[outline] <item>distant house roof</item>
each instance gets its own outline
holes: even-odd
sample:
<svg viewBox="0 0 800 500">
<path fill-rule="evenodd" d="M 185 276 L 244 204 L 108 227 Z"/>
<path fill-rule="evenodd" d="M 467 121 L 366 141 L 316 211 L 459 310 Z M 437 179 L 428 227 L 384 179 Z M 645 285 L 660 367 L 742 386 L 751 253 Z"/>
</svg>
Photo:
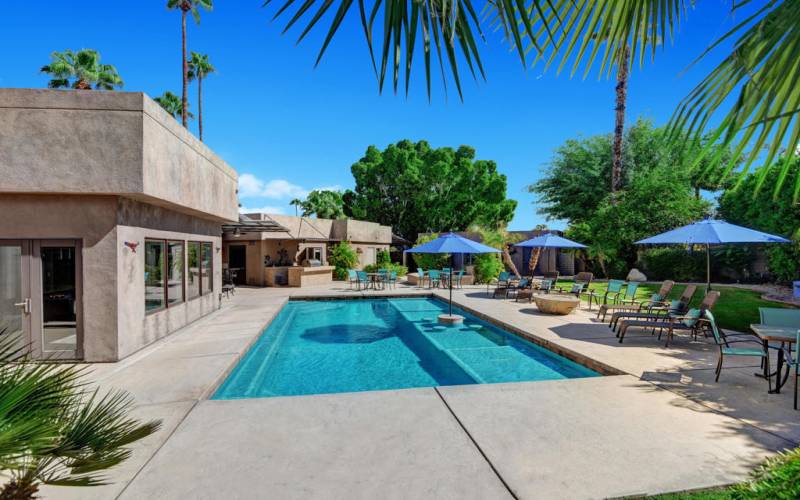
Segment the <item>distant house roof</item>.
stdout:
<svg viewBox="0 0 800 500">
<path fill-rule="evenodd" d="M 222 225 L 223 233 L 236 233 L 240 234 L 244 233 L 265 232 L 284 232 L 289 230 L 285 227 L 270 219 L 266 220 L 256 220 L 252 219 L 246 215 L 240 213 L 239 218 L 239 222 L 226 224 Z"/>
<path fill-rule="evenodd" d="M 341 219 L 337 220 L 276 214 L 251 213 L 243 215 L 250 221 L 266 223 L 277 228 L 261 231 L 260 239 L 285 240 L 289 239 L 307 242 L 313 241 L 328 242 L 349 241 L 359 243 L 390 245 L 392 241 L 391 227 L 372 222 L 349 219 Z"/>
</svg>

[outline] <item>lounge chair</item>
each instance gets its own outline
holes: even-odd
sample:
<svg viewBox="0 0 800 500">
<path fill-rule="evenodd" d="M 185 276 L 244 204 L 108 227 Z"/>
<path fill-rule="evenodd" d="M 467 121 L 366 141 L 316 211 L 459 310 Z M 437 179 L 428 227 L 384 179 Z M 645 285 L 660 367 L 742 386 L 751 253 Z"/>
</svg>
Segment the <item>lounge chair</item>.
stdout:
<svg viewBox="0 0 800 500">
<path fill-rule="evenodd" d="M 646 301 L 638 302 L 635 298 L 629 299 L 625 298 L 621 299 L 619 304 L 608 304 L 602 305 L 597 315 L 601 322 L 604 320 L 608 311 L 637 311 L 647 310 L 653 307 L 668 305 L 664 302 L 674 286 L 674 281 L 666 280 L 662 284 L 658 292 L 654 294 Z M 634 298 L 636 288 L 634 286 Z M 629 292 L 626 290 L 626 298 Z"/>
<path fill-rule="evenodd" d="M 613 313 L 609 325 L 615 331 L 621 320 L 628 319 L 661 319 L 666 316 L 682 314 L 688 310 L 689 305 L 697 290 L 697 285 L 687 285 L 684 289 L 679 299 L 659 304 L 654 304 L 648 307 L 646 311 L 618 311 Z"/>
<path fill-rule="evenodd" d="M 620 326 L 618 334 L 619 342 L 622 343 L 625 335 L 630 328 L 635 327 L 655 330 L 659 328 L 659 341 L 663 331 L 667 329 L 667 339 L 664 347 L 669 347 L 670 342 L 673 338 L 675 330 L 682 330 L 689 331 L 692 338 L 696 340 L 700 324 L 697 320 L 704 315 L 705 311 L 713 309 L 720 295 L 719 291 L 709 291 L 697 309 L 691 309 L 683 315 L 679 316 L 670 316 L 657 320 L 624 320 Z"/>
<path fill-rule="evenodd" d="M 511 272 L 504 271 L 500 273 L 496 279 L 492 279 L 487 285 L 487 293 L 488 295 L 490 285 L 495 283 L 495 289 L 492 295 L 494 298 L 499 291 L 505 294 L 510 284 Z"/>
<path fill-rule="evenodd" d="M 530 291 L 531 287 L 531 282 L 528 278 L 523 278 L 514 286 L 510 286 L 506 291 L 506 299 L 511 295 L 515 297 L 515 300 L 519 298 L 521 292 Z"/>
<path fill-rule="evenodd" d="M 710 311 L 706 310 L 703 317 L 699 319 L 700 323 L 704 325 L 712 333 L 715 343 L 719 349 L 719 356 L 715 371 L 715 382 L 718 382 L 723 365 L 724 356 L 741 356 L 756 357 L 760 358 L 762 363 L 766 363 L 766 371 L 769 372 L 769 357 L 765 351 L 761 340 L 756 336 L 750 333 L 730 334 L 722 334 L 717 326 L 713 315 Z M 746 343 L 751 347 L 731 347 L 730 344 L 741 344 Z M 795 410 L 796 408 L 796 396 L 795 398 Z"/>
<path fill-rule="evenodd" d="M 625 285 L 625 282 L 621 280 L 615 280 L 613 279 L 608 281 L 606 290 L 602 295 L 602 304 L 607 304 L 609 300 L 616 301 L 621 293 L 622 289 Z M 587 290 L 586 294 L 589 298 L 589 306 L 590 310 L 593 301 L 600 306 L 600 299 L 601 295 L 592 290 Z"/>
</svg>

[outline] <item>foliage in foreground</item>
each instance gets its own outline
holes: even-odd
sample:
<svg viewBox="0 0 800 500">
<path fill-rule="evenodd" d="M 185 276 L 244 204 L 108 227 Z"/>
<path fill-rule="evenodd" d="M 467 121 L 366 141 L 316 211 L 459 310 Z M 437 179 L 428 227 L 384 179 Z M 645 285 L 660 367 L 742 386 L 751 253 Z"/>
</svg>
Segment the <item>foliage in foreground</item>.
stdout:
<svg viewBox="0 0 800 500">
<path fill-rule="evenodd" d="M 334 274 L 334 278 L 338 280 L 346 280 L 348 276 L 348 270 L 355 269 L 358 262 L 358 257 L 355 251 L 349 243 L 345 241 L 343 241 L 332 247 L 332 248 L 328 256 L 328 264 L 335 266 Z"/>
<path fill-rule="evenodd" d="M 499 173 L 495 161 L 475 160 L 476 152 L 472 147 L 464 146 L 454 149 L 448 147 L 432 148 L 426 141 L 414 142 L 403 140 L 382 150 L 370 145 L 364 157 L 350 167 L 356 184 L 354 190 L 344 193 L 345 214 L 356 219 L 372 221 L 391 226 L 395 233 L 413 242 L 420 234 L 430 232 L 463 231 L 473 223 L 488 227 L 504 226 L 512 219 L 517 202 L 506 197 L 507 177 Z"/>
<path fill-rule="evenodd" d="M 31 362 L 27 355 L 27 348 L 20 348 L 19 337 L 2 330 L 0 334 L 0 423 L 0 467 L 10 479 L 0 491 L 0 499 L 23 499 L 35 497 L 41 484 L 69 486 L 94 486 L 106 484 L 102 472 L 126 460 L 131 454 L 128 445 L 153 433 L 160 427 L 160 421 L 141 423 L 128 416 L 133 400 L 124 392 L 112 392 L 102 396 L 96 391 L 90 393 L 81 379 L 82 371 L 73 365 Z"/>
<path fill-rule="evenodd" d="M 768 460 L 753 472 L 751 480 L 728 488 L 662 495 L 650 498 L 661 500 L 769 500 L 775 499 L 782 500 L 791 500 L 800 498 L 800 448 L 776 455 Z"/>
</svg>

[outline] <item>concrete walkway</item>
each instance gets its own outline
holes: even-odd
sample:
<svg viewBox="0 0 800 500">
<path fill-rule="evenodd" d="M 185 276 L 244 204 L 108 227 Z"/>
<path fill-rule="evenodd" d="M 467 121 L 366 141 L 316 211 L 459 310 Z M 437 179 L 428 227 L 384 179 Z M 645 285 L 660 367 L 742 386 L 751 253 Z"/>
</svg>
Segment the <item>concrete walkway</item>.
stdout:
<svg viewBox="0 0 800 500">
<path fill-rule="evenodd" d="M 712 382 L 716 351 L 709 344 L 680 339 L 668 350 L 648 334 L 632 335 L 620 346 L 607 326 L 594 322 L 592 314 L 581 310 L 567 317 L 542 316 L 532 304 L 490 299 L 480 287 L 456 291 L 453 300 L 474 312 L 492 317 L 558 351 L 594 359 L 624 375 L 558 381 L 429 388 L 391 391 L 224 401 L 209 401 L 210 394 L 290 296 L 363 295 L 338 285 L 309 289 L 241 289 L 220 310 L 120 363 L 93 366 L 92 379 L 102 386 L 129 390 L 137 400 L 136 417 L 163 419 L 161 431 L 135 445 L 133 457 L 111 473 L 112 485 L 96 488 L 45 488 L 45 498 L 480 498 L 588 498 L 648 494 L 725 484 L 745 479 L 749 468 L 770 453 L 800 443 L 800 419 L 791 407 L 791 382 L 782 395 L 767 395 L 765 382 L 751 375 L 758 368 L 731 361 L 718 384 Z M 401 286 L 393 293 L 425 295 L 431 292 Z"/>
</svg>

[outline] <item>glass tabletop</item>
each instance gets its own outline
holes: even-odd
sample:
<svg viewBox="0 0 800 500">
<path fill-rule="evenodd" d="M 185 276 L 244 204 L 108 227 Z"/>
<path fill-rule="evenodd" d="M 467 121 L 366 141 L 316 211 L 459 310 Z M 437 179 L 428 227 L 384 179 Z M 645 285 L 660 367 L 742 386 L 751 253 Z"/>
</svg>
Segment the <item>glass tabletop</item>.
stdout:
<svg viewBox="0 0 800 500">
<path fill-rule="evenodd" d="M 750 327 L 755 334 L 764 340 L 771 340 L 785 342 L 795 342 L 799 328 L 774 326 L 759 324 L 751 324 Z"/>
</svg>

